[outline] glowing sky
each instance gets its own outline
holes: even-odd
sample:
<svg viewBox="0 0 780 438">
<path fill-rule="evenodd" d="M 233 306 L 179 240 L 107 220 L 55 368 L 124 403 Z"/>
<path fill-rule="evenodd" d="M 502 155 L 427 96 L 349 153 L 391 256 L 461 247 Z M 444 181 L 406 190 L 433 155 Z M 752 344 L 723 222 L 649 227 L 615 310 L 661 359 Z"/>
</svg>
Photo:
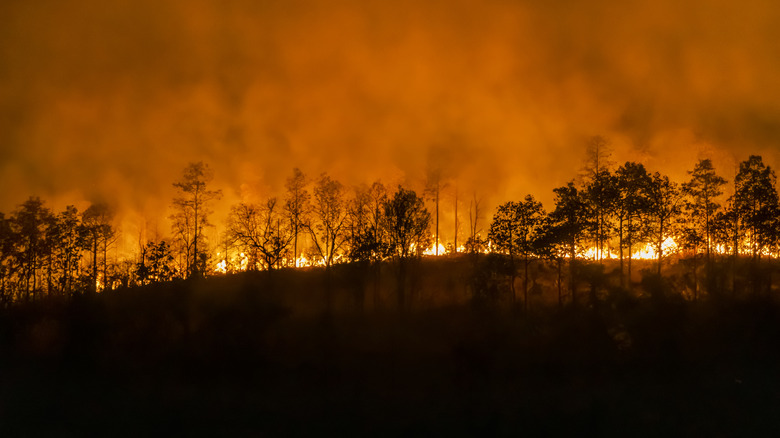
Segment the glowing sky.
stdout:
<svg viewBox="0 0 780 438">
<path fill-rule="evenodd" d="M 0 211 L 8 212 L 30 195 L 41 195 L 58 208 L 68 203 L 108 200 L 122 211 L 165 218 L 176 180 L 186 163 L 202 159 L 211 165 L 228 204 L 249 193 L 277 193 L 294 165 L 313 176 L 325 171 L 349 185 L 381 179 L 419 186 L 428 167 L 439 166 L 458 179 L 465 196 L 476 191 L 492 209 L 495 203 L 534 193 L 550 207 L 551 189 L 566 182 L 581 169 L 586 140 L 597 133 L 612 139 L 617 161 L 639 160 L 680 180 L 699 156 L 711 155 L 729 180 L 736 161 L 758 152 L 772 167 L 780 163 L 780 7 L 776 1 L 669 0 L 607 1 L 395 0 L 391 1 L 113 0 L 5 0 L 0 3 L 0 201 Z"/>
</svg>

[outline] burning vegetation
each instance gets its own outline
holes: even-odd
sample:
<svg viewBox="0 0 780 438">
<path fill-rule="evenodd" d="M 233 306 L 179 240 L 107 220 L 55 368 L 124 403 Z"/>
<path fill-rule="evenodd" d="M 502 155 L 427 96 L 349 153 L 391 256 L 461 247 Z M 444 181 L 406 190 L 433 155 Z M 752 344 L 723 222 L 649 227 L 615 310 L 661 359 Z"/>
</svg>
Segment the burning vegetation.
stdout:
<svg viewBox="0 0 780 438">
<path fill-rule="evenodd" d="M 55 215 L 41 199 L 32 197 L 9 216 L 0 216 L 2 300 L 7 303 L 40 297 L 145 285 L 178 279 L 287 268 L 330 267 L 344 263 L 367 267 L 393 260 L 401 262 L 417 258 L 491 253 L 506 260 L 511 296 L 515 296 L 515 278 L 522 278 L 524 301 L 529 291 L 529 269 L 532 264 L 558 265 L 558 295 L 564 277 L 569 276 L 569 295 L 575 299 L 577 263 L 615 265 L 620 287 L 630 288 L 636 274 L 636 260 L 653 261 L 655 275 L 663 275 L 665 267 L 684 262 L 693 278 L 687 287 L 698 293 L 702 279 L 711 277 L 713 261 L 730 259 L 732 272 L 739 258 L 749 259 L 752 265 L 770 264 L 780 245 L 780 212 L 774 172 L 756 155 L 742 162 L 731 185 L 717 173 L 709 159 L 700 159 L 689 173 L 688 181 L 676 182 L 635 162 L 612 164 L 607 142 L 599 136 L 590 140 L 585 173 L 554 191 L 554 204 L 549 212 L 530 194 L 520 201 L 509 201 L 498 206 L 491 220 L 481 224 L 480 202 L 476 198 L 468 204 L 468 232 L 461 233 L 457 195 L 453 205 L 456 231 L 444 239 L 438 222 L 443 192 L 457 183 L 433 176 L 422 196 L 402 186 L 390 190 L 380 182 L 349 188 L 325 174 L 311 180 L 297 168 L 287 180 L 284 193 L 256 202 L 241 202 L 233 206 L 221 233 L 214 233 L 212 204 L 222 193 L 212 187 L 213 172 L 202 162 L 190 164 L 173 186 L 180 191 L 171 204 L 171 237 L 141 243 L 138 254 L 124 260 L 111 257 L 120 232 L 115 225 L 112 210 L 105 204 L 94 204 L 81 213 L 71 206 Z M 771 291 L 771 273 L 767 276 L 765 288 Z M 723 194 L 727 187 L 734 188 L 726 199 Z"/>
</svg>

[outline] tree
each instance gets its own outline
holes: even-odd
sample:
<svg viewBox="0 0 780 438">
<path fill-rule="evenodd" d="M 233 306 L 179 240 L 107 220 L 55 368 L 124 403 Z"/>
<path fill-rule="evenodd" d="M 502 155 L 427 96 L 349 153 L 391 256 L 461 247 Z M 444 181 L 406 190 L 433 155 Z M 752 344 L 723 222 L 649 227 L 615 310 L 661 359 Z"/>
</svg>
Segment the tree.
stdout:
<svg viewBox="0 0 780 438">
<path fill-rule="evenodd" d="M 489 239 L 498 251 L 508 251 L 510 258 L 511 280 L 511 286 L 514 300 L 514 254 L 518 253 L 522 256 L 524 263 L 524 310 L 527 311 L 528 293 L 528 272 L 530 256 L 535 255 L 536 241 L 540 235 L 545 213 L 541 203 L 536 201 L 531 195 L 527 195 L 523 202 L 509 202 L 499 206 L 491 224 L 489 235 Z"/>
<path fill-rule="evenodd" d="M 554 236 L 551 240 L 562 242 L 565 246 L 569 259 L 570 289 L 573 303 L 576 304 L 576 288 L 575 273 L 576 251 L 578 246 L 584 239 L 588 230 L 592 227 L 592 221 L 588 218 L 592 217 L 587 201 L 582 193 L 575 186 L 573 182 L 569 182 L 566 186 L 560 187 L 553 190 L 555 194 L 555 210 L 549 216 L 551 223 L 549 232 Z"/>
<path fill-rule="evenodd" d="M 442 173 L 441 168 L 433 168 L 428 170 L 428 177 L 424 193 L 430 200 L 434 202 L 434 211 L 435 215 L 434 230 L 434 251 L 435 255 L 439 256 L 439 210 L 441 190 L 446 188 L 446 183 L 442 183 Z"/>
<path fill-rule="evenodd" d="M 687 198 L 685 205 L 685 213 L 690 219 L 688 227 L 692 229 L 686 233 L 690 242 L 700 241 L 705 248 L 707 272 L 707 279 L 711 278 L 711 257 L 712 237 L 711 232 L 715 213 L 720 209 L 720 205 L 716 201 L 722 193 L 722 187 L 726 184 L 726 180 L 716 174 L 710 159 L 700 159 L 692 171 L 688 172 L 692 179 L 683 185 L 683 192 Z"/>
<path fill-rule="evenodd" d="M 307 182 L 306 177 L 298 168 L 294 168 L 292 176 L 287 179 L 286 186 L 287 193 L 284 207 L 292 230 L 293 238 L 293 256 L 292 261 L 294 265 L 297 265 L 298 255 L 298 237 L 300 233 L 300 229 L 304 227 L 308 220 L 310 209 L 310 193 L 306 190 Z"/>
<path fill-rule="evenodd" d="M 276 197 L 270 197 L 263 206 L 241 203 L 233 207 L 228 222 L 228 229 L 231 237 L 237 241 L 249 255 L 250 261 L 250 269 L 255 269 L 260 262 L 267 270 L 272 270 L 280 264 L 293 238 L 293 232 L 283 219 L 282 214 L 277 207 L 277 201 Z"/>
<path fill-rule="evenodd" d="M 165 282 L 169 281 L 176 276 L 176 271 L 173 265 L 174 259 L 172 251 L 170 247 L 164 239 L 158 243 L 150 242 L 143 246 L 140 262 L 136 264 L 135 271 L 135 275 L 142 284 Z"/>
<path fill-rule="evenodd" d="M 82 214 L 82 232 L 84 249 L 90 253 L 92 260 L 91 291 L 99 291 L 98 285 L 101 283 L 98 275 L 99 269 L 99 254 L 103 252 L 103 277 L 102 284 L 104 289 L 107 286 L 106 281 L 107 261 L 105 257 L 109 243 L 115 235 L 115 232 L 112 225 L 114 216 L 114 212 L 106 203 L 98 203 L 90 205 Z"/>
<path fill-rule="evenodd" d="M 205 267 L 206 255 L 203 250 L 203 228 L 210 226 L 208 217 L 212 212 L 209 207 L 212 201 L 221 198 L 222 194 L 221 190 L 211 190 L 207 187 L 213 178 L 213 174 L 208 165 L 202 162 L 190 163 L 184 170 L 182 179 L 172 185 L 178 189 L 178 196 L 172 201 L 175 212 L 170 218 L 173 222 L 174 232 L 185 248 L 187 255 L 186 267 L 189 277 L 198 277 Z"/>
<path fill-rule="evenodd" d="M 406 260 L 414 256 L 419 256 L 426 247 L 430 244 L 431 238 L 430 234 L 431 216 L 425 207 L 424 202 L 414 191 L 405 189 L 399 186 L 397 191 L 384 203 L 384 227 L 390 246 L 391 253 L 399 262 L 398 310 L 405 310 L 405 293 L 404 286 L 406 279 Z"/>
<path fill-rule="evenodd" d="M 542 220 L 538 235 L 534 242 L 534 252 L 541 258 L 553 261 L 556 265 L 557 277 L 557 281 L 558 303 L 559 307 L 563 307 L 563 265 L 566 251 L 569 249 L 568 244 L 565 240 L 566 237 L 562 231 L 557 228 L 563 225 L 555 222 L 550 215 L 546 215 Z"/>
<path fill-rule="evenodd" d="M 616 201 L 617 210 L 621 276 L 621 280 L 625 286 L 623 272 L 624 248 L 628 249 L 628 274 L 629 284 L 631 284 L 631 264 L 634 245 L 644 242 L 650 233 L 649 223 L 645 218 L 649 213 L 651 206 L 649 199 L 650 198 L 651 178 L 642 164 L 631 162 L 627 162 L 616 170 L 615 177 L 618 197 Z"/>
<path fill-rule="evenodd" d="M 588 142 L 586 152 L 585 179 L 585 195 L 593 215 L 593 232 L 596 243 L 596 255 L 599 262 L 603 261 L 603 246 L 610 239 L 611 229 L 609 225 L 609 217 L 617 197 L 616 186 L 609 168 L 614 164 L 610 161 L 611 149 L 609 143 L 604 137 L 594 136 Z"/>
<path fill-rule="evenodd" d="M 465 248 L 467 252 L 474 254 L 484 251 L 485 243 L 480 236 L 481 228 L 478 227 L 478 222 L 481 217 L 481 206 L 482 200 L 478 198 L 476 192 L 475 192 L 470 202 L 469 211 L 469 236 L 466 242 Z"/>
<path fill-rule="evenodd" d="M 778 195 L 775 188 L 776 178 L 772 169 L 763 163 L 761 156 L 751 155 L 749 159 L 740 163 L 739 171 L 735 179 L 735 192 L 733 196 L 733 207 L 746 241 L 746 247 L 750 248 L 753 259 L 757 261 L 765 248 L 769 246 L 772 234 L 771 226 L 778 210 Z"/>
<path fill-rule="evenodd" d="M 327 174 L 322 173 L 314 188 L 314 200 L 312 204 L 312 212 L 313 222 L 306 225 L 311 235 L 314 247 L 327 269 L 333 264 L 347 237 L 345 230 L 347 214 L 343 185 L 339 182 L 330 178 Z"/>
<path fill-rule="evenodd" d="M 67 294 L 71 294 L 78 267 L 82 254 L 81 252 L 85 245 L 84 242 L 85 237 L 83 233 L 83 229 L 78 211 L 75 206 L 67 206 L 65 210 L 57 215 L 56 222 L 56 232 L 53 238 L 57 243 L 54 248 L 57 267 L 59 273 L 59 288 Z"/>
<path fill-rule="evenodd" d="M 4 214 L 0 211 L 0 300 L 4 305 L 12 300 L 11 288 L 8 283 L 12 277 L 13 268 L 12 257 L 15 248 L 15 237 L 12 228 L 12 224 L 10 220 L 6 218 Z"/>
<path fill-rule="evenodd" d="M 356 262 L 371 262 L 380 260 L 388 254 L 383 239 L 381 203 L 386 199 L 386 193 L 383 185 L 376 181 L 371 187 L 363 186 L 356 188 L 354 196 L 348 201 L 347 211 L 349 259 Z"/>
<path fill-rule="evenodd" d="M 15 245 L 13 253 L 19 268 L 19 278 L 23 285 L 24 297 L 28 299 L 36 294 L 40 284 L 38 280 L 39 272 L 50 250 L 50 243 L 46 239 L 48 234 L 47 229 L 53 225 L 54 217 L 50 209 L 44 206 L 44 202 L 39 197 L 31 197 L 16 210 L 11 218 L 11 228 Z"/>
<path fill-rule="evenodd" d="M 673 227 L 681 211 L 682 201 L 682 193 L 678 184 L 671 182 L 667 176 L 662 176 L 656 171 L 652 176 L 647 192 L 649 204 L 648 217 L 653 243 L 657 257 L 657 274 L 661 276 L 661 271 L 663 255 L 663 244 L 668 238 L 674 234 Z"/>
</svg>

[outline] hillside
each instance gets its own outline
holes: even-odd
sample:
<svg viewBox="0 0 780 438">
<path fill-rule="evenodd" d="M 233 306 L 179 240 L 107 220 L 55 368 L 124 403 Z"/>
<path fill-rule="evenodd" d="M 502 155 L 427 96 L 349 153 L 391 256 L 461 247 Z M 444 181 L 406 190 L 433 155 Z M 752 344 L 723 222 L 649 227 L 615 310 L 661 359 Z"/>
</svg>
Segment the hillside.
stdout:
<svg viewBox="0 0 780 438">
<path fill-rule="evenodd" d="M 582 283 L 583 303 L 558 308 L 552 270 L 540 271 L 537 281 L 544 286 L 535 296 L 526 315 L 501 292 L 506 286 L 488 267 L 489 257 L 478 260 L 465 258 L 426 260 L 410 268 L 409 283 L 413 296 L 406 312 L 396 310 L 394 265 L 382 265 L 378 282 L 372 269 L 340 265 L 329 277 L 320 269 L 250 273 L 24 303 L 1 312 L 0 323 L 0 431 L 5 435 L 116 435 L 183 434 L 273 436 L 306 435 L 515 435 L 522 433 L 553 435 L 759 435 L 780 433 L 780 376 L 780 306 L 766 295 L 704 298 L 694 303 L 674 293 L 650 293 L 651 283 L 637 278 L 634 293 L 599 288 L 597 305 L 587 304 L 587 282 Z M 482 285 L 500 297 L 474 295 Z M 607 274 L 605 285 L 615 281 Z"/>
</svg>

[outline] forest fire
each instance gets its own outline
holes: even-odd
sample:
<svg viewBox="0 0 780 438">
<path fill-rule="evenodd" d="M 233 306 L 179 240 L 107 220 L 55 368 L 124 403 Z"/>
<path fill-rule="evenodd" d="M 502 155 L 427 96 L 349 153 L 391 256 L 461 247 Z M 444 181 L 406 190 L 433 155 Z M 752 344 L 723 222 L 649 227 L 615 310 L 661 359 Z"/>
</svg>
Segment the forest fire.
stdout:
<svg viewBox="0 0 780 438">
<path fill-rule="evenodd" d="M 778 0 L 566 0 L 0 0 L 0 436 L 146 436 L 171 430 L 179 435 L 256 436 L 474 435 L 633 436 L 780 436 L 780 205 L 776 177 L 780 161 L 780 6 Z"/>
</svg>

